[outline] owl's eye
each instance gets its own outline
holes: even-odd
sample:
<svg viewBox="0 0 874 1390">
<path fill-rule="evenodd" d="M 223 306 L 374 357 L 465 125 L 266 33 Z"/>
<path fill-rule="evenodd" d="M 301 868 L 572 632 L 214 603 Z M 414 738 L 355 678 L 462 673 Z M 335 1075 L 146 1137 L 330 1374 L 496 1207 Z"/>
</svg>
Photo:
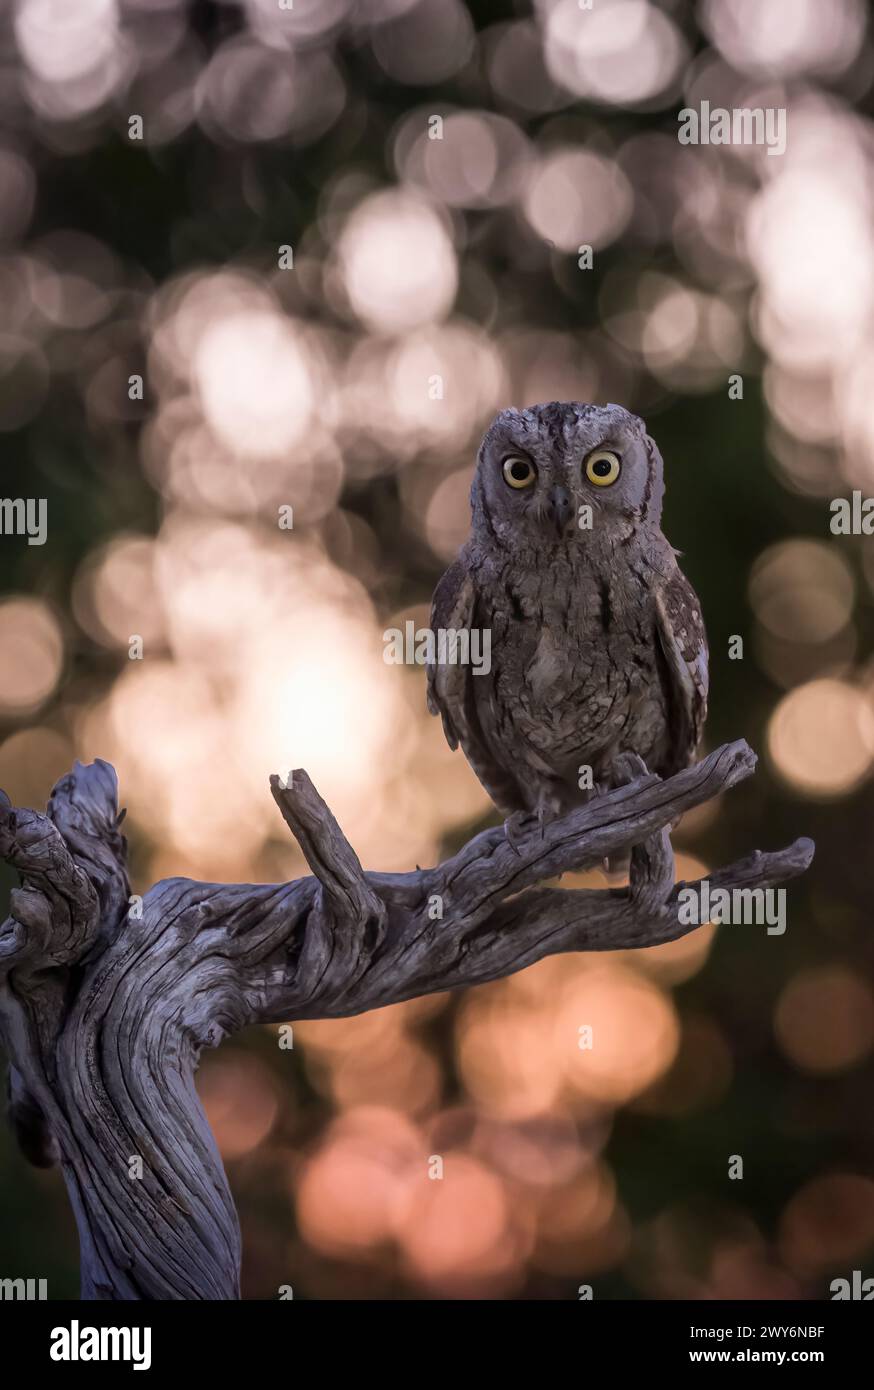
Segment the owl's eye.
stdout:
<svg viewBox="0 0 874 1390">
<path fill-rule="evenodd" d="M 512 487 L 516 489 L 523 489 L 532 485 L 536 478 L 536 469 L 531 461 L 520 456 L 509 456 L 503 461 L 502 470 L 505 481 Z"/>
<path fill-rule="evenodd" d="M 588 479 L 597 486 L 605 487 L 614 483 L 619 476 L 621 465 L 619 457 L 613 452 L 605 450 L 596 450 L 586 459 L 585 472 Z"/>
</svg>

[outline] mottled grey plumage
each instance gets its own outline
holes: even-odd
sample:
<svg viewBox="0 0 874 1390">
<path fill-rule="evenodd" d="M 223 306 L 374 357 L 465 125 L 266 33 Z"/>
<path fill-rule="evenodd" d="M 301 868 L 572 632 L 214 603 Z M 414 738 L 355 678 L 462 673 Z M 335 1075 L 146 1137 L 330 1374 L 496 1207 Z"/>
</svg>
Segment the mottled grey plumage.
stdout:
<svg viewBox="0 0 874 1390">
<path fill-rule="evenodd" d="M 580 767 L 590 766 L 597 787 L 612 786 L 621 775 L 616 759 L 627 752 L 641 756 L 650 770 L 667 777 L 693 760 L 705 719 L 708 682 L 706 639 L 698 599 L 677 565 L 676 554 L 660 530 L 664 464 L 642 421 L 619 406 L 553 403 L 500 413 L 482 440 L 471 496 L 473 519 L 471 536 L 436 588 L 431 615 L 432 629 L 466 628 L 491 630 L 491 672 L 476 675 L 470 665 L 433 664 L 428 671 L 428 708 L 441 715 L 449 744 L 460 747 L 501 812 L 535 812 L 548 818 L 588 799 L 580 784 Z M 587 476 L 587 468 L 609 472 L 615 465 L 591 456 L 604 449 L 619 460 L 619 477 L 605 486 Z M 511 486 L 503 470 L 506 459 L 521 460 L 508 468 L 524 476 L 526 461 L 537 473 L 528 486 Z M 580 507 L 591 506 L 592 529 L 580 528 Z"/>
</svg>

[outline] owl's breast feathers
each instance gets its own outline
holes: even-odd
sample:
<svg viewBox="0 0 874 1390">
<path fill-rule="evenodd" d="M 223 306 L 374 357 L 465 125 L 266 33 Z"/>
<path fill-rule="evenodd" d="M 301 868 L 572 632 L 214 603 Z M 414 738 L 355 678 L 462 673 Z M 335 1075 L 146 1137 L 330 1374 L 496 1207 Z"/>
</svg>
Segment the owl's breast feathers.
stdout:
<svg viewBox="0 0 874 1390">
<path fill-rule="evenodd" d="M 575 790 L 577 765 L 591 762 L 600 778 L 617 752 L 636 751 L 661 775 L 669 775 L 692 760 L 704 725 L 707 696 L 707 648 L 700 606 L 693 590 L 677 566 L 673 552 L 660 533 L 640 564 L 618 566 L 607 574 L 541 568 L 475 563 L 467 547 L 443 576 L 432 599 L 431 628 L 479 628 L 491 631 L 491 673 L 476 675 L 470 666 L 438 664 L 428 668 L 428 702 L 431 713 L 440 714 L 450 747 L 461 746 L 478 778 L 502 812 L 528 808 L 537 801 L 537 779 L 558 781 Z"/>
</svg>

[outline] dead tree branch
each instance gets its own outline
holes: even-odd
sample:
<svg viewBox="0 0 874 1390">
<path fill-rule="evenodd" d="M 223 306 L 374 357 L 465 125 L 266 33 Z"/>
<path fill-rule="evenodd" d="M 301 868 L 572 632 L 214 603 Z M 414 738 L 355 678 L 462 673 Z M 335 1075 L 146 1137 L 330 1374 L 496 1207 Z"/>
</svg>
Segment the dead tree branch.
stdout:
<svg viewBox="0 0 874 1390">
<path fill-rule="evenodd" d="M 739 740 L 666 781 L 630 765 L 631 781 L 542 829 L 536 822 L 510 845 L 501 827 L 484 831 L 438 867 L 401 874 L 367 873 L 304 771 L 294 773 L 289 786 L 271 778 L 273 795 L 314 875 L 282 885 L 212 884 L 174 878 L 157 883 L 143 899 L 141 916 L 131 909 L 114 769 L 104 762 L 75 767 L 55 788 L 45 816 L 0 802 L 0 853 L 21 875 L 0 935 L 0 1033 L 10 1059 L 10 1116 L 31 1161 L 48 1164 L 59 1156 L 81 1236 L 83 1297 L 107 1299 L 225 1299 L 238 1297 L 240 1244 L 235 1205 L 193 1082 L 200 1050 L 251 1024 L 352 1015 L 424 994 L 471 986 L 516 972 L 550 954 L 645 947 L 676 939 L 693 928 L 679 921 L 669 827 L 681 813 L 722 793 L 754 771 L 755 755 Z M 802 838 L 781 852 L 755 854 L 710 876 L 711 886 L 769 887 L 804 872 L 813 857 L 813 843 Z M 584 869 L 631 848 L 630 884 L 621 889 L 571 891 L 539 885 L 567 871 Z"/>
</svg>

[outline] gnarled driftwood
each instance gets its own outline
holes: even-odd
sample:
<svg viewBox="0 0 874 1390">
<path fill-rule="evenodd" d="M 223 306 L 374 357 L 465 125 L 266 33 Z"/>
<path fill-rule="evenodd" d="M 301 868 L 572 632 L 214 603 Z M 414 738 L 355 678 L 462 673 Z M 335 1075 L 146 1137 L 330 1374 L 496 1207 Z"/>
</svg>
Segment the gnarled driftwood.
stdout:
<svg viewBox="0 0 874 1390">
<path fill-rule="evenodd" d="M 755 757 L 743 741 L 724 746 L 664 783 L 632 762 L 630 783 L 541 828 L 535 821 L 509 843 L 502 828 L 487 829 L 436 868 L 400 874 L 367 873 L 305 773 L 294 773 L 289 786 L 271 778 L 272 792 L 314 875 L 283 885 L 211 884 L 175 878 L 157 883 L 144 898 L 141 917 L 131 912 L 115 772 L 105 761 L 75 768 L 56 785 L 45 816 L 0 802 L 0 852 L 21 876 L 0 934 L 0 1033 L 9 1056 L 11 1115 L 24 1150 L 38 1164 L 60 1160 L 81 1235 L 83 1297 L 104 1299 L 225 1299 L 238 1297 L 240 1245 L 236 1208 L 192 1079 L 201 1049 L 250 1024 L 351 1015 L 413 997 L 489 981 L 555 953 L 650 946 L 675 939 L 692 929 L 679 921 L 669 826 L 680 813 L 730 788 L 754 770 Z M 713 887 L 766 887 L 800 874 L 812 860 L 813 844 L 803 839 L 776 853 L 757 853 L 709 876 Z M 562 872 L 590 867 L 631 848 L 630 885 L 621 889 L 568 891 L 539 885 Z"/>
</svg>

